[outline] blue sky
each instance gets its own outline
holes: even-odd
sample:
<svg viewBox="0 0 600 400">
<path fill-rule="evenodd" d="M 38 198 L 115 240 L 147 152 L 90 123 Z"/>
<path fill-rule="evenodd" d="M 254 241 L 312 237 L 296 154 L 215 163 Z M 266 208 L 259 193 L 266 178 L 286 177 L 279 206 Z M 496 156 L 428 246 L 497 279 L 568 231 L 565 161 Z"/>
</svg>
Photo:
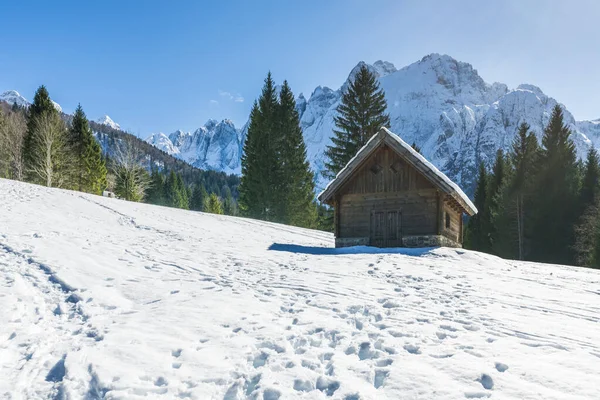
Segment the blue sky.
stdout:
<svg viewBox="0 0 600 400">
<path fill-rule="evenodd" d="M 54 100 L 70 113 L 80 101 L 91 120 L 107 113 L 129 131 L 142 137 L 160 131 L 168 133 L 177 129 L 194 130 L 210 118 L 230 118 L 239 126 L 246 122 L 252 102 L 258 95 L 266 72 L 271 70 L 277 83 L 287 79 L 295 93 L 303 92 L 308 97 L 318 84 L 338 88 L 358 61 L 388 60 L 401 68 L 433 52 L 448 54 L 459 60 L 471 63 L 487 82 L 499 81 L 514 87 L 521 83 L 533 83 L 567 106 L 577 119 L 600 118 L 600 0 L 564 1 L 555 0 L 459 1 L 307 0 L 253 1 L 104 1 L 92 2 L 78 1 L 5 1 L 1 8 L 3 39 L 0 51 L 0 91 L 15 89 L 30 100 L 39 84 L 45 84 Z"/>
</svg>

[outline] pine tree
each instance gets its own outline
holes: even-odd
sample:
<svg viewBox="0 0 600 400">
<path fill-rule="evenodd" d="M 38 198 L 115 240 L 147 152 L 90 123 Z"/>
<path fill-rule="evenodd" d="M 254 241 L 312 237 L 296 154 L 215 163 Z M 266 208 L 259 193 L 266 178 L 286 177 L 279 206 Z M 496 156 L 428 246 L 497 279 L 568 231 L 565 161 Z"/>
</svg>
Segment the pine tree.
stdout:
<svg viewBox="0 0 600 400">
<path fill-rule="evenodd" d="M 588 152 L 587 158 L 583 172 L 582 185 L 578 200 L 579 204 L 580 216 L 575 227 L 575 242 L 574 246 L 575 256 L 575 261 L 577 265 L 589 267 L 598 267 L 600 263 L 600 168 L 598 154 L 596 150 L 592 147 Z"/>
<path fill-rule="evenodd" d="M 498 206 L 496 225 L 497 232 L 494 244 L 494 253 L 506 258 L 515 258 L 523 260 L 529 252 L 529 245 L 531 234 L 530 223 L 532 219 L 532 211 L 531 202 L 534 194 L 533 185 L 535 174 L 535 167 L 539 151 L 537 139 L 527 123 L 522 123 L 514 140 L 511 151 L 508 156 L 509 162 L 506 183 L 501 190 Z"/>
<path fill-rule="evenodd" d="M 151 171 L 150 182 L 148 189 L 146 198 L 146 202 L 157 205 L 166 205 L 165 194 L 165 181 L 164 174 L 154 167 Z"/>
<path fill-rule="evenodd" d="M 239 202 L 242 213 L 248 217 L 272 221 L 276 218 L 276 206 L 278 202 L 277 179 L 280 175 L 277 153 L 278 137 L 276 118 L 278 107 L 274 82 L 270 73 L 268 73 L 261 95 L 254 104 L 251 112 L 249 126 L 242 157 L 242 176 L 239 188 L 240 198 Z"/>
<path fill-rule="evenodd" d="M 307 227 L 315 227 L 317 215 L 314 200 L 314 177 L 309 164 L 298 113 L 294 96 L 287 82 L 285 80 L 280 91 L 279 109 L 277 114 L 278 130 L 280 134 L 278 142 L 279 152 L 278 156 L 280 168 L 278 181 L 279 203 L 277 219 L 286 224 Z"/>
<path fill-rule="evenodd" d="M 579 208 L 582 213 L 591 205 L 597 202 L 600 190 L 600 163 L 597 151 L 592 146 L 588 152 L 583 174 L 582 185 L 579 197 Z"/>
<path fill-rule="evenodd" d="M 498 254 L 493 248 L 498 246 L 495 242 L 497 241 L 497 225 L 499 217 L 500 199 L 502 189 L 505 182 L 507 170 L 506 160 L 502 148 L 497 151 L 495 162 L 488 180 L 488 191 L 486 198 L 488 202 L 487 209 L 487 226 L 488 232 L 483 233 L 490 238 L 490 249 L 494 254 Z"/>
<path fill-rule="evenodd" d="M 577 194 L 579 187 L 579 180 L 576 153 L 574 144 L 570 139 L 571 131 L 564 123 L 563 112 L 560 106 L 556 105 L 552 113 L 550 121 L 544 132 L 541 151 L 537 167 L 538 175 L 536 181 L 536 187 L 537 193 L 533 207 L 536 212 L 532 236 L 532 244 L 531 255 L 532 259 L 537 261 L 569 264 L 574 261 L 572 249 L 574 242 L 574 234 L 573 229 L 577 216 Z"/>
<path fill-rule="evenodd" d="M 180 208 L 185 209 L 189 209 L 189 201 L 187 195 L 187 190 L 180 175 L 171 170 L 167 179 L 165 183 L 165 189 L 166 205 L 170 207 Z"/>
<path fill-rule="evenodd" d="M 204 209 L 205 212 L 216 214 L 223 214 L 223 206 L 221 201 L 219 197 L 215 193 L 211 193 L 205 200 Z"/>
<path fill-rule="evenodd" d="M 366 143 L 381 128 L 390 126 L 389 116 L 386 112 L 387 105 L 384 94 L 375 76 L 364 64 L 343 94 L 342 100 L 336 111 L 338 115 L 334 119 L 336 128 L 332 139 L 333 145 L 327 147 L 325 154 L 329 160 L 325 163 L 326 168 L 325 175 L 329 178 L 333 178 Z"/>
<path fill-rule="evenodd" d="M 190 202 L 190 209 L 196 211 L 203 211 L 204 204 L 204 200 L 208 197 L 208 194 L 202 183 L 199 183 L 194 186 L 191 197 Z"/>
<path fill-rule="evenodd" d="M 477 251 L 490 252 L 490 239 L 488 235 L 489 231 L 489 201 L 487 197 L 488 191 L 488 175 L 484 163 L 480 163 L 479 172 L 474 198 L 474 204 L 479 212 L 470 218 L 467 225 L 465 239 L 465 247 Z"/>
<path fill-rule="evenodd" d="M 91 130 L 86 116 L 80 104 L 79 104 L 73 116 L 68 138 L 69 149 L 73 157 L 72 176 L 72 184 L 74 189 L 91 193 L 98 194 L 106 187 L 106 167 L 104 163 L 100 146 L 95 139 Z"/>
</svg>

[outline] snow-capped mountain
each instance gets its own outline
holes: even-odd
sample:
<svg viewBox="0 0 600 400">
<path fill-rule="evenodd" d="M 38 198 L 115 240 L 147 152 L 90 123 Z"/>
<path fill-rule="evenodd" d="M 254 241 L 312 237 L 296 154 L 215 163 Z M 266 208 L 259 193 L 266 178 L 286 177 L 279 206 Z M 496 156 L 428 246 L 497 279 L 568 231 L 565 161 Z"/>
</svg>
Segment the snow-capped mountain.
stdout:
<svg viewBox="0 0 600 400">
<path fill-rule="evenodd" d="M 508 150 L 521 122 L 527 122 L 540 140 L 544 128 L 557 101 L 543 93 L 542 89 L 525 83 L 511 90 L 503 83 L 486 83 L 470 64 L 458 61 L 447 55 L 432 54 L 399 70 L 391 62 L 377 61 L 371 65 L 361 62 L 353 68 L 344 84 L 337 90 L 321 86 L 315 89 L 308 100 L 301 93 L 297 99 L 297 108 L 300 115 L 309 159 L 317 177 L 317 189 L 324 187 L 327 182 L 322 176 L 325 161 L 324 152 L 331 141 L 335 112 L 344 90 L 362 65 L 366 65 L 377 77 L 386 95 L 391 122 L 391 129 L 409 143 L 416 142 L 425 156 L 469 192 L 473 190 L 476 167 L 481 160 L 490 166 L 498 149 Z M 199 167 L 239 173 L 241 152 L 246 129 L 236 130 L 232 123 L 211 121 L 193 133 L 176 132 L 168 136 L 170 143 L 163 134 L 152 135 L 148 140 L 168 152 Z M 600 121 L 576 121 L 571 113 L 564 107 L 566 120 L 573 132 L 573 138 L 579 157 L 583 157 L 590 146 L 600 147 Z M 219 123 L 226 125 L 216 134 Z"/>
<path fill-rule="evenodd" d="M 508 150 L 521 122 L 528 122 L 540 140 L 544 128 L 557 101 L 546 95 L 536 86 L 525 84 L 511 90 L 504 84 L 485 82 L 470 64 L 458 61 L 446 55 L 431 54 L 419 61 L 397 71 L 391 63 L 379 61 L 368 67 L 377 74 L 381 86 L 385 92 L 391 121 L 391 129 L 409 143 L 414 142 L 420 146 L 423 154 L 462 186 L 470 192 L 473 187 L 476 167 L 481 160 L 490 166 L 498 149 Z M 351 72 L 348 79 L 340 89 L 335 91 L 328 88 L 318 87 L 307 102 L 303 97 L 299 99 L 302 126 L 311 163 L 316 172 L 322 171 L 324 162 L 324 151 L 331 143 L 330 139 L 333 126 L 333 118 L 343 90 L 363 63 L 359 63 Z M 600 121 L 575 121 L 571 113 L 565 109 L 565 119 L 573 131 L 579 157 L 584 157 L 590 145 L 600 146 Z M 327 183 L 319 176 L 318 187 Z"/>
<path fill-rule="evenodd" d="M 238 174 L 241 172 L 241 154 L 243 139 L 242 131 L 236 129 L 232 121 L 226 120 L 219 122 L 215 120 L 208 120 L 206 124 L 192 133 L 178 130 L 167 136 L 163 133 L 153 134 L 145 140 L 164 151 L 189 163 L 198 168 L 209 169 Z"/>
<path fill-rule="evenodd" d="M 29 107 L 31 103 L 18 92 L 15 90 L 8 90 L 0 94 L 0 100 L 12 105 L 16 103 L 20 107 Z M 52 104 L 59 113 L 63 112 L 62 108 L 59 104 L 52 100 L 51 99 Z"/>
<path fill-rule="evenodd" d="M 28 107 L 30 104 L 27 99 L 26 99 L 18 92 L 14 90 L 9 90 L 0 94 L 0 101 L 3 101 L 11 105 L 15 104 L 15 103 L 20 107 Z"/>
<path fill-rule="evenodd" d="M 104 115 L 103 117 L 97 119 L 95 122 L 111 127 L 111 128 L 120 130 L 121 129 L 120 125 L 112 120 L 108 115 Z"/>
</svg>

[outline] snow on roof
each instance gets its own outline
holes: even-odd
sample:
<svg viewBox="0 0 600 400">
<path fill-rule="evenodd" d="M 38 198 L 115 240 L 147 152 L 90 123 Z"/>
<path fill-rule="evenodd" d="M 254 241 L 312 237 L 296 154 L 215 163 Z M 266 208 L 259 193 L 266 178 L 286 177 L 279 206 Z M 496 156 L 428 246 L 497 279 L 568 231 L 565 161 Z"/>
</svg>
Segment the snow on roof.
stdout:
<svg viewBox="0 0 600 400">
<path fill-rule="evenodd" d="M 416 151 L 396 134 L 384 127 L 380 131 L 369 140 L 357 153 L 326 187 L 318 196 L 320 200 L 340 178 L 349 173 L 349 169 L 356 161 L 358 157 L 363 157 L 365 152 L 369 153 L 368 149 L 372 147 L 375 141 L 381 141 L 388 137 L 401 147 L 415 159 L 431 172 L 450 189 L 448 194 L 459 197 L 463 201 L 465 206 L 469 208 L 472 215 L 476 214 L 478 210 L 461 188 L 418 152 Z"/>
</svg>

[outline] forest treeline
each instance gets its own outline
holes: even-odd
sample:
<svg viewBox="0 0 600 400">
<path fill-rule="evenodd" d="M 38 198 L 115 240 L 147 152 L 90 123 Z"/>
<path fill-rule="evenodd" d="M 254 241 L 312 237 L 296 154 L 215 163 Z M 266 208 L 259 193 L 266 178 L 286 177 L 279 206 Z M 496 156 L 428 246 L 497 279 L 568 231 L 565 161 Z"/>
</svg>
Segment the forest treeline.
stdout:
<svg viewBox="0 0 600 400">
<path fill-rule="evenodd" d="M 562 108 L 558 104 L 553 110 L 550 120 L 543 133 L 540 144 L 528 124 L 522 122 L 508 154 L 498 151 L 492 170 L 488 172 L 482 163 L 480 167 L 473 201 L 480 212 L 469 219 L 465 234 L 465 247 L 507 258 L 552 263 L 578 265 L 598 268 L 600 263 L 600 168 L 597 150 L 591 147 L 584 162 L 578 161 L 574 144 L 571 139 L 572 133 L 564 120 Z"/>
<path fill-rule="evenodd" d="M 123 199 L 203 211 L 236 215 L 239 177 L 215 171 L 203 171 L 173 157 L 129 133 L 89 121 L 80 104 L 72 116 L 63 114 L 56 109 L 46 88 L 42 85 L 36 92 L 33 103 L 28 107 L 0 103 L 0 177 L 96 194 L 108 191 Z"/>
</svg>

